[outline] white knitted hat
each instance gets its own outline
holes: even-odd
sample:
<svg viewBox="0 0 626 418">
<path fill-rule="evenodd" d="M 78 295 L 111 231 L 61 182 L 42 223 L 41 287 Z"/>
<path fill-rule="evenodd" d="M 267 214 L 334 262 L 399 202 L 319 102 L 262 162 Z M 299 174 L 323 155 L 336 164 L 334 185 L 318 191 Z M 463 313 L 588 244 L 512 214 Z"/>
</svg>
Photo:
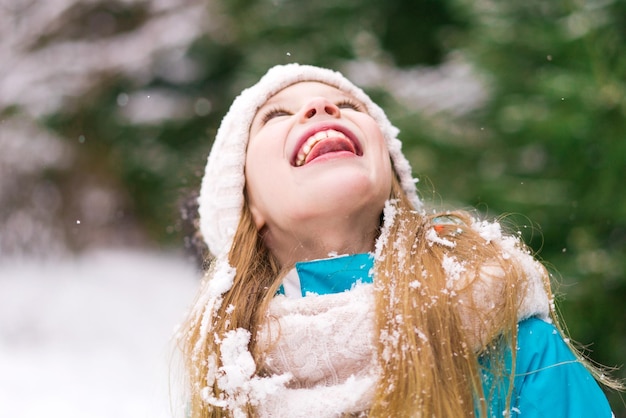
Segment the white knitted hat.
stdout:
<svg viewBox="0 0 626 418">
<path fill-rule="evenodd" d="M 337 88 L 349 94 L 365 105 L 367 112 L 378 124 L 386 141 L 391 158 L 402 187 L 416 209 L 421 209 L 422 204 L 416 192 L 415 181 L 412 177 L 410 164 L 401 151 L 401 143 L 397 136 L 399 130 L 390 123 L 383 110 L 377 105 L 360 89 L 338 72 L 313 66 L 292 63 L 273 67 L 254 85 L 244 90 L 234 101 L 219 128 L 207 162 L 198 200 L 200 221 L 200 230 L 211 253 L 217 255 L 229 250 L 239 222 L 244 200 L 244 168 L 250 127 L 257 110 L 271 97 L 283 89 L 298 82 L 309 81 L 321 82 Z"/>
</svg>

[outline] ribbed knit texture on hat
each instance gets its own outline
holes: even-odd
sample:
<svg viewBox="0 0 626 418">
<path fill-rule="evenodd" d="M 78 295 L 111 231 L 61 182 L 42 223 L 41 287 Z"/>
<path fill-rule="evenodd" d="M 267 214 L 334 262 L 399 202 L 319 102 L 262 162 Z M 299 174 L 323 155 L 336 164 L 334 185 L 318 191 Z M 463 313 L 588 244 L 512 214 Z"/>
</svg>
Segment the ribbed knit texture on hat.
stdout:
<svg viewBox="0 0 626 418">
<path fill-rule="evenodd" d="M 254 85 L 244 90 L 234 101 L 221 123 L 208 159 L 198 200 L 201 233 L 212 254 L 217 255 L 229 250 L 239 222 L 244 201 L 244 191 L 245 180 L 244 169 L 250 126 L 257 111 L 268 99 L 283 89 L 298 82 L 309 81 L 321 82 L 337 88 L 349 94 L 365 105 L 367 111 L 378 124 L 385 139 L 393 164 L 394 169 L 398 176 L 402 187 L 416 209 L 422 210 L 422 203 L 417 195 L 410 165 L 401 150 L 402 145 L 397 136 L 399 130 L 390 123 L 383 110 L 370 99 L 368 95 L 338 72 L 313 66 L 292 63 L 273 67 Z"/>
</svg>

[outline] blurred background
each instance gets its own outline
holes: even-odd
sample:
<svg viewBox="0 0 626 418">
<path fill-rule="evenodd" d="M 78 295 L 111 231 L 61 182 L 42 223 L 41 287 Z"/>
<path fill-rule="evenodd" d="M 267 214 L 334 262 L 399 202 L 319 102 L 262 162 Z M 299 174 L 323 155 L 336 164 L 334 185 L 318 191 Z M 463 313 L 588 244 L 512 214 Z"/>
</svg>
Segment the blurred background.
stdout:
<svg viewBox="0 0 626 418">
<path fill-rule="evenodd" d="M 424 201 L 435 207 L 475 208 L 489 216 L 506 215 L 503 222 L 514 232 L 519 232 L 552 270 L 558 305 L 573 339 L 582 345 L 593 360 L 607 366 L 623 366 L 626 354 L 626 2 L 619 0 L 511 0 L 343 0 L 308 2 L 289 0 L 0 0 L 0 416 L 120 417 L 169 416 L 167 383 L 169 337 L 193 295 L 199 275 L 194 249 L 193 200 L 217 126 L 235 96 L 274 64 L 292 62 L 309 63 L 336 68 L 369 92 L 399 128 Z M 619 394 L 608 393 L 617 417 L 626 417 L 626 408 Z M 624 366 L 613 375 L 626 378 Z"/>
</svg>

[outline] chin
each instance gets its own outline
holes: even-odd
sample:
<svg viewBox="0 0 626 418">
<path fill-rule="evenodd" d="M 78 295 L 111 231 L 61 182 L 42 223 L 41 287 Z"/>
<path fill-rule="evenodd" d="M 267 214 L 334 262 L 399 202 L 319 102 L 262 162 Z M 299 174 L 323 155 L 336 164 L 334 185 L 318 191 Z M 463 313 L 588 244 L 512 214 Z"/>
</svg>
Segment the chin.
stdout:
<svg viewBox="0 0 626 418">
<path fill-rule="evenodd" d="M 354 178 L 348 179 L 344 178 L 342 179 L 335 179 L 335 181 L 325 187 L 320 187 L 317 192 L 311 195 L 312 204 L 316 206 L 322 205 L 334 208 L 336 210 L 357 208 L 367 206 L 380 206 L 381 211 L 390 194 L 390 186 L 385 187 L 379 184 L 373 183 L 366 178 Z"/>
</svg>

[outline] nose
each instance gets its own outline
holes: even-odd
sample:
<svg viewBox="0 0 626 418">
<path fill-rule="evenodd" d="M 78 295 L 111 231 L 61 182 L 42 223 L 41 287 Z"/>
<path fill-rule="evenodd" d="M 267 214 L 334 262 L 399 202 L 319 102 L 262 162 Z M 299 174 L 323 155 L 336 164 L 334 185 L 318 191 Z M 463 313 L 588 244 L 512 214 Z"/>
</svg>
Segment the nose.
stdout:
<svg viewBox="0 0 626 418">
<path fill-rule="evenodd" d="M 300 122 L 306 122 L 316 116 L 329 116 L 333 118 L 338 118 L 340 115 L 340 110 L 335 104 L 323 97 L 318 97 L 320 98 L 315 98 L 310 101 L 302 108 L 301 113 Z"/>
</svg>

